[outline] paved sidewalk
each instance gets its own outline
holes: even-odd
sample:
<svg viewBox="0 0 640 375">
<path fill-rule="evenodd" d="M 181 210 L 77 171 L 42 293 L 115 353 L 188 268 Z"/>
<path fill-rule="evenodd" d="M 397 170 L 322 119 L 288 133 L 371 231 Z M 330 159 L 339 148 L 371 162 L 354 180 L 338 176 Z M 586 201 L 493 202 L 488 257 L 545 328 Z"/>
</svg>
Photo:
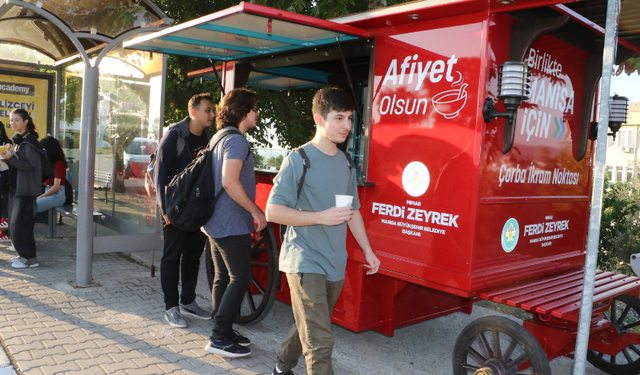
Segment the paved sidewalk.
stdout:
<svg viewBox="0 0 640 375">
<path fill-rule="evenodd" d="M 0 245 L 0 337 L 7 352 L 21 374 L 226 374 L 270 374 L 276 359 L 275 353 L 293 321 L 290 306 L 277 302 L 263 322 L 249 327 L 238 327 L 239 331 L 252 339 L 252 355 L 241 359 L 227 359 L 212 355 L 204 350 L 211 328 L 211 321 L 191 320 L 187 329 L 172 328 L 165 321 L 163 315 L 164 305 L 158 272 L 152 279 L 148 267 L 140 264 L 151 264 L 151 253 L 134 253 L 134 257 L 142 261 L 137 263 L 118 254 L 100 254 L 93 257 L 93 279 L 99 283 L 98 287 L 74 289 L 67 282 L 75 280 L 75 222 L 66 218 L 63 225 L 58 227 L 59 238 L 47 239 L 48 226 L 35 225 L 40 267 L 31 269 L 12 269 L 9 259 L 17 254 L 8 250 L 6 245 Z M 451 353 L 457 336 L 468 323 L 482 316 L 500 314 L 476 306 L 472 315 L 457 313 L 397 330 L 394 337 L 387 337 L 371 331 L 355 333 L 334 325 L 336 344 L 334 352 L 334 370 L 338 375 L 413 374 L 443 375 L 451 373 Z M 201 306 L 210 310 L 211 303 L 202 266 L 196 299 Z M 560 358 L 550 362 L 554 375 L 571 373 L 572 360 Z M 0 375 L 15 374 L 13 367 L 0 350 Z M 604 374 L 587 364 L 587 374 Z M 300 365 L 293 370 L 298 374 L 306 375 L 306 370 Z M 155 252 L 155 266 L 159 266 L 160 254 Z"/>
</svg>

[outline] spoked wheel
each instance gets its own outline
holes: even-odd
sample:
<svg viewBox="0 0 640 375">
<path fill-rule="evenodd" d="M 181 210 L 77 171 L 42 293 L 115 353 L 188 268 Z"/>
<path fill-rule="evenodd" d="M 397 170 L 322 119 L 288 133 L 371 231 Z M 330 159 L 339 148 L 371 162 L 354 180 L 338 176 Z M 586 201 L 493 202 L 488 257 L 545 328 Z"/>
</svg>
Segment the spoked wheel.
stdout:
<svg viewBox="0 0 640 375">
<path fill-rule="evenodd" d="M 587 359 L 592 365 L 601 370 L 610 374 L 629 375 L 633 375 L 640 374 L 640 345 L 636 345 L 632 344 L 623 349 L 618 354 L 614 356 L 589 350 L 587 354 Z M 636 297 L 625 295 L 620 295 L 613 299 L 610 309 L 605 313 L 605 317 L 609 319 L 618 332 L 619 336 L 629 332 L 634 333 L 640 333 L 640 300 Z"/>
<path fill-rule="evenodd" d="M 258 323 L 267 315 L 274 303 L 278 279 L 279 275 L 277 246 L 274 234 L 270 224 L 259 234 L 253 232 L 252 255 L 252 259 L 253 271 L 252 284 L 246 292 L 239 312 L 236 316 L 234 321 L 238 324 L 243 325 L 252 325 Z M 210 289 L 213 289 L 213 282 L 215 271 L 208 242 L 207 241 L 206 254 L 206 267 L 208 280 Z"/>
<path fill-rule="evenodd" d="M 485 374 L 502 375 L 522 375 L 526 374 L 545 375 L 551 375 L 550 367 L 545 353 L 534 336 L 521 325 L 504 317 L 491 316 L 478 319 L 467 326 L 461 333 L 456 341 L 453 358 L 453 375 Z"/>
</svg>

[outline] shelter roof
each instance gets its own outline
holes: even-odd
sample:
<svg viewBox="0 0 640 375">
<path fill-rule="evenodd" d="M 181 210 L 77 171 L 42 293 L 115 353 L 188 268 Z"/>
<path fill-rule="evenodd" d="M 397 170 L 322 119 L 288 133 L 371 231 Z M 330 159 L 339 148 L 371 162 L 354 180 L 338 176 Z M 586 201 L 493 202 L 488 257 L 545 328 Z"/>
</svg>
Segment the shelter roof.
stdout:
<svg viewBox="0 0 640 375">
<path fill-rule="evenodd" d="M 155 4 L 148 0 L 47 0 L 40 7 L 54 15 L 74 32 L 87 33 L 87 38 L 78 38 L 86 51 L 103 44 L 102 41 L 90 37 L 91 33 L 112 39 L 131 29 L 155 23 L 166 16 Z M 8 3 L 3 3 L 0 8 L 0 43 L 9 43 L 22 45 L 32 48 L 45 54 L 57 61 L 76 54 L 78 52 L 65 32 L 49 20 L 29 9 Z M 25 2 L 36 5 L 38 0 L 25 0 Z"/>
</svg>

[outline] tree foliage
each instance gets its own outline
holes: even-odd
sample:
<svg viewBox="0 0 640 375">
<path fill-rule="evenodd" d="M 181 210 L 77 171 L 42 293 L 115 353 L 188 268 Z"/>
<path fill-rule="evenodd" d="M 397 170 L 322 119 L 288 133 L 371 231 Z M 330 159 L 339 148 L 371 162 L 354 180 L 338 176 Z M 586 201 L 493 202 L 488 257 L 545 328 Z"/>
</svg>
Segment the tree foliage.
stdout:
<svg viewBox="0 0 640 375">
<path fill-rule="evenodd" d="M 256 89 L 259 99 L 260 115 L 258 127 L 250 133 L 258 145 L 269 146 L 267 132 L 271 124 L 276 130 L 276 138 L 281 146 L 291 148 L 307 142 L 314 134 L 315 130 L 311 114 L 311 101 L 315 90 L 306 90 L 286 92 L 278 92 Z M 211 67 L 211 60 L 171 55 L 168 58 L 165 98 L 165 126 L 181 120 L 188 115 L 187 104 L 190 97 L 196 93 L 205 92 L 211 93 L 216 101 L 220 98 L 220 88 L 216 82 L 187 77 L 188 72 Z M 370 0 L 254 0 L 253 3 L 325 19 L 368 10 Z M 197 0 L 193 1 L 171 0 L 156 0 L 155 3 L 173 20 L 176 25 L 238 4 L 238 0 Z M 388 6 L 409 1 L 407 0 L 386 0 Z"/>
<path fill-rule="evenodd" d="M 599 257 L 598 262 L 601 269 L 620 271 L 631 274 L 629 260 L 631 254 L 640 252 L 640 185 L 636 183 L 618 182 L 606 188 L 603 197 L 600 237 Z"/>
</svg>

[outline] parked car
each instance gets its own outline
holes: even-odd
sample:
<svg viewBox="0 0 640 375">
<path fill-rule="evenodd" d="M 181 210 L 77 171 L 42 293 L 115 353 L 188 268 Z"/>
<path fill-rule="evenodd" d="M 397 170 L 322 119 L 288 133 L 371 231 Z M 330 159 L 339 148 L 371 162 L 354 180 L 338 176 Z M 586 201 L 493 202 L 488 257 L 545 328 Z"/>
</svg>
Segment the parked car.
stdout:
<svg viewBox="0 0 640 375">
<path fill-rule="evenodd" d="M 145 138 L 137 137 L 125 148 L 124 155 L 125 178 L 144 178 L 144 173 L 146 173 L 146 168 L 150 161 L 151 155 L 154 153 L 158 146 L 157 140 Z"/>
</svg>

